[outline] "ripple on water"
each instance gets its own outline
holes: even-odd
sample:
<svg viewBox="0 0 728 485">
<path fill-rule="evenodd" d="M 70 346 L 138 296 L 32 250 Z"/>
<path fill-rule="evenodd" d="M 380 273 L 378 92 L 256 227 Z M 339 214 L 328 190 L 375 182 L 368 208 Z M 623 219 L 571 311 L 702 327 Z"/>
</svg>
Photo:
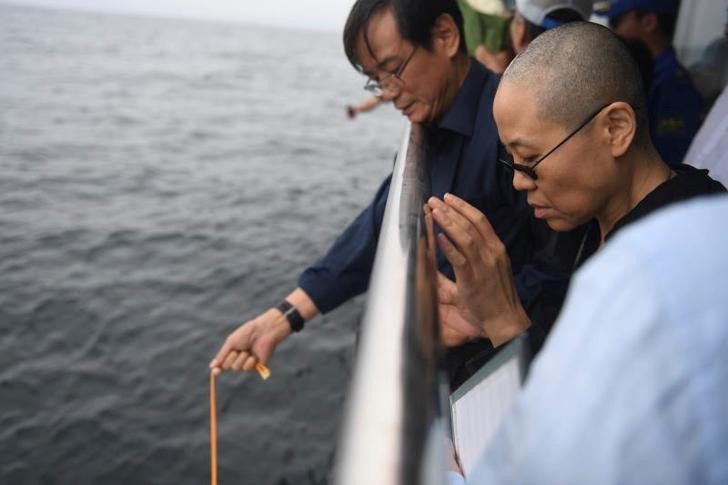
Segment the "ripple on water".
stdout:
<svg viewBox="0 0 728 485">
<path fill-rule="evenodd" d="M 292 288 L 300 271 L 324 252 L 334 237 L 367 203 L 390 168 L 401 130 L 400 118 L 385 107 L 352 123 L 345 118 L 344 106 L 360 99 L 361 79 L 343 58 L 338 35 L 175 20 L 141 19 L 8 6 L 0 5 L 3 85 L 0 96 L 0 390 L 1 484 L 74 483 L 132 484 L 204 483 L 208 478 L 207 363 L 232 328 L 276 302 Z M 328 480 L 361 307 L 359 300 L 308 324 L 306 330 L 283 343 L 269 364 L 274 376 L 264 383 L 255 376 L 224 375 L 220 380 L 220 483 L 269 484 L 323 484 Z"/>
</svg>

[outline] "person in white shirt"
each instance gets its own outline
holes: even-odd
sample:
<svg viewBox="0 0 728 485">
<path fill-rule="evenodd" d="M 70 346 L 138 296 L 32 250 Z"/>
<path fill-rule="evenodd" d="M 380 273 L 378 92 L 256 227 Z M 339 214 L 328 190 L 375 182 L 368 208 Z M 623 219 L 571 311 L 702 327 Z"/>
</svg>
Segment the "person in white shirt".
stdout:
<svg viewBox="0 0 728 485">
<path fill-rule="evenodd" d="M 728 184 L 728 88 L 725 88 L 714 104 L 704 123 L 693 140 L 685 158 L 684 163 L 700 168 L 708 169 L 711 177 L 721 182 L 725 185 Z"/>
<path fill-rule="evenodd" d="M 718 194 L 671 206 L 625 229 L 577 273 L 562 312 L 544 348 L 532 365 L 526 385 L 486 452 L 467 480 L 468 485 L 503 484 L 575 485 L 728 484 L 728 297 L 728 196 Z M 450 471 L 450 484 L 465 484 L 464 478 Z"/>
</svg>

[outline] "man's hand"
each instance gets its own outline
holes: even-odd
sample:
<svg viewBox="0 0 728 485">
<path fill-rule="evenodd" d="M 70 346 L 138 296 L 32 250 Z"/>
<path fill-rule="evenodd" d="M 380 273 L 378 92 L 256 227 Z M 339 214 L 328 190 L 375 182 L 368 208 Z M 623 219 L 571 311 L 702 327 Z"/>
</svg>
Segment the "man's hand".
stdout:
<svg viewBox="0 0 728 485">
<path fill-rule="evenodd" d="M 476 60 L 492 71 L 496 73 L 502 74 L 513 59 L 514 57 L 512 50 L 505 50 L 493 53 L 488 50 L 482 43 L 476 49 L 474 53 Z"/>
<path fill-rule="evenodd" d="M 247 371 L 253 371 L 257 363 L 266 363 L 273 353 L 277 345 L 290 335 L 291 331 L 290 324 L 279 310 L 271 308 L 254 319 L 246 322 L 230 334 L 210 364 L 211 368 L 216 376 L 224 370 Z M 319 312 L 313 301 L 301 288 L 297 288 L 286 297 L 287 301 L 294 306 L 305 320 L 309 320 L 318 314 Z"/>
<path fill-rule="evenodd" d="M 460 301 L 456 284 L 441 273 L 437 274 L 437 284 L 438 304 L 440 327 L 440 336 L 443 345 L 447 347 L 453 347 L 461 345 L 474 338 L 481 337 L 486 337 L 479 328 L 470 322 L 475 320 L 472 316 L 468 315 L 465 309 L 465 314 L 460 310 L 466 306 Z"/>
<path fill-rule="evenodd" d="M 289 323 L 280 311 L 276 309 L 270 309 L 254 319 L 246 322 L 230 334 L 210 364 L 214 374 L 218 375 L 224 370 L 247 371 L 253 371 L 258 362 L 266 363 L 279 343 L 285 339 L 291 332 Z"/>
<path fill-rule="evenodd" d="M 478 210 L 461 199 L 450 194 L 446 194 L 444 201 L 431 197 L 428 202 L 433 218 L 443 231 L 437 238 L 438 245 L 452 265 L 456 276 L 457 296 L 451 300 L 457 307 L 462 317 L 480 329 L 491 341 L 494 346 L 498 346 L 508 341 L 529 327 L 530 322 L 519 300 L 513 281 L 510 262 L 504 246 L 494 231 L 486 217 Z"/>
</svg>

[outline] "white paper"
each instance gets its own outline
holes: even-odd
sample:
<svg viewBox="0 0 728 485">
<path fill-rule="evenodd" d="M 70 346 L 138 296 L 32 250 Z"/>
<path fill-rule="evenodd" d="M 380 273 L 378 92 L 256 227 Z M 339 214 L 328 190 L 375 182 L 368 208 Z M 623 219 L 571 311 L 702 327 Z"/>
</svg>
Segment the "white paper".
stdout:
<svg viewBox="0 0 728 485">
<path fill-rule="evenodd" d="M 513 357 L 473 387 L 469 392 L 453 403 L 452 407 L 453 427 L 453 437 L 455 448 L 458 454 L 461 466 L 466 477 L 472 472 L 480 457 L 487 447 L 504 418 L 512 406 L 521 388 L 521 381 L 519 371 L 519 364 L 517 356 Z"/>
</svg>

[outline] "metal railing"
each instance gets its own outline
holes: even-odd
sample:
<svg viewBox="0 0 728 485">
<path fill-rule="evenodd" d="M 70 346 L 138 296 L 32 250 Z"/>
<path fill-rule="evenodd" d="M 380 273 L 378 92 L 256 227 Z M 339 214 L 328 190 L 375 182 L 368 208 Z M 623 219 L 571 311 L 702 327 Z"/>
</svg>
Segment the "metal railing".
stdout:
<svg viewBox="0 0 728 485">
<path fill-rule="evenodd" d="M 380 485 L 442 484 L 445 478 L 445 439 L 449 416 L 441 350 L 438 343 L 434 243 L 423 216 L 423 205 L 429 190 L 424 155 L 424 131 L 420 125 L 414 124 L 407 128 L 395 165 L 374 264 L 352 383 L 350 387 L 335 471 L 336 483 L 343 485 L 373 484 Z"/>
</svg>

